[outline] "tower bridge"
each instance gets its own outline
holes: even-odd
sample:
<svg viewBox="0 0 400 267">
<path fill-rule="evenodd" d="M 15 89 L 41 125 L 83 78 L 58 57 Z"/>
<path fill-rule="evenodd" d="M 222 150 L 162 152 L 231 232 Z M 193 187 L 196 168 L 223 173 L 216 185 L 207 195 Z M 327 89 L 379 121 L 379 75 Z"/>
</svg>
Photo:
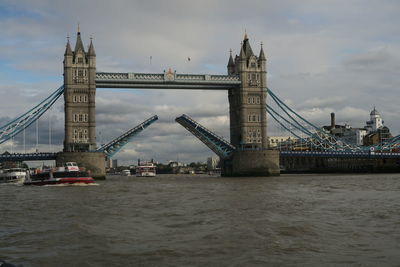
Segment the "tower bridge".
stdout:
<svg viewBox="0 0 400 267">
<path fill-rule="evenodd" d="M 215 90 L 228 90 L 230 125 L 230 143 L 237 149 L 231 153 L 230 157 L 225 159 L 224 175 L 262 176 L 279 174 L 279 152 L 268 150 L 267 131 L 267 116 L 265 110 L 267 93 L 266 76 L 266 59 L 262 46 L 258 56 L 254 55 L 246 33 L 242 44 L 240 54 L 234 58 L 230 55 L 227 67 L 228 71 L 227 75 L 199 74 L 180 74 L 170 69 L 161 73 L 122 73 L 96 72 L 96 55 L 92 39 L 87 51 L 85 51 L 80 32 L 78 32 L 74 51 L 68 39 L 64 56 L 64 91 L 65 113 L 65 130 L 64 153 L 85 153 L 96 150 L 96 139 L 95 100 L 96 88 L 125 88 L 158 89 Z"/>
<path fill-rule="evenodd" d="M 262 46 L 257 57 L 253 52 L 246 34 L 240 48 L 240 53 L 234 57 L 230 54 L 227 67 L 227 75 L 201 74 L 182 74 L 170 69 L 161 73 L 96 72 L 96 55 L 92 39 L 86 52 L 81 37 L 78 31 L 74 50 L 68 39 L 64 55 L 64 84 L 37 106 L 0 128 L 0 144 L 10 139 L 38 119 L 62 95 L 64 96 L 65 134 L 63 153 L 42 153 L 3 155 L 0 160 L 35 160 L 56 159 L 58 166 L 68 161 L 74 161 L 92 171 L 94 177 L 105 177 L 105 156 L 111 157 L 121 149 L 132 137 L 158 119 L 155 115 L 99 149 L 96 146 L 96 88 L 215 90 L 226 90 L 228 96 L 230 124 L 230 141 L 224 140 L 186 115 L 179 116 L 175 120 L 198 138 L 220 157 L 223 162 L 223 176 L 258 176 L 279 175 L 282 166 L 294 171 L 305 169 L 318 172 L 322 170 L 381 170 L 400 171 L 400 153 L 394 152 L 400 149 L 400 135 L 373 146 L 365 147 L 347 143 L 311 123 L 297 113 L 275 95 L 267 86 L 267 74 L 266 58 Z M 299 142 L 301 151 L 282 151 L 269 149 L 267 134 L 267 113 L 297 140 L 297 150 Z M 276 109 L 267 104 L 267 96 L 277 105 Z M 286 143 L 285 149 L 295 146 L 291 143 Z M 309 148 L 315 151 L 303 151 L 304 147 Z M 380 153 L 375 155 L 372 151 Z"/>
</svg>

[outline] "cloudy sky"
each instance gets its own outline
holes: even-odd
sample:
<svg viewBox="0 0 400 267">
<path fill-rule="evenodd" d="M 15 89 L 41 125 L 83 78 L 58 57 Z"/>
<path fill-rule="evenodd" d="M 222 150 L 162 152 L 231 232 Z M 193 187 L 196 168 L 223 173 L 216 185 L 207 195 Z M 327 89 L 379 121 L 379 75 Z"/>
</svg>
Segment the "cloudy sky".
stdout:
<svg viewBox="0 0 400 267">
<path fill-rule="evenodd" d="M 246 28 L 253 49 L 257 54 L 263 41 L 268 63 L 268 86 L 280 97 L 315 124 L 329 125 L 330 113 L 335 111 L 338 123 L 348 123 L 355 127 L 363 127 L 374 104 L 395 136 L 400 133 L 399 97 L 400 71 L 400 2 L 396 0 L 301 0 L 196 1 L 126 0 L 107 1 L 103 0 L 0 0 L 0 126 L 38 103 L 62 84 L 62 63 L 67 35 L 74 44 L 79 21 L 85 46 L 92 35 L 97 55 L 97 70 L 115 72 L 146 72 L 159 73 L 170 67 L 180 73 L 226 74 L 226 67 L 230 49 L 237 55 Z M 133 163 L 139 158 L 148 159 L 153 158 L 162 162 L 179 159 L 184 162 L 203 161 L 214 153 L 173 120 L 184 112 L 220 135 L 229 138 L 228 108 L 227 93 L 223 91 L 135 90 L 108 89 L 97 89 L 97 139 L 104 144 L 156 113 L 161 119 L 138 136 L 115 157 L 125 164 Z M 63 104 L 61 99 L 39 122 L 39 151 L 60 151 L 63 138 Z M 25 150 L 36 149 L 36 131 L 33 125 L 25 131 Z M 0 146 L 1 150 L 24 151 L 22 134 L 15 139 Z M 270 135 L 281 135 L 280 129 L 271 123 Z M 51 129 L 51 140 L 49 140 L 49 124 Z"/>
</svg>

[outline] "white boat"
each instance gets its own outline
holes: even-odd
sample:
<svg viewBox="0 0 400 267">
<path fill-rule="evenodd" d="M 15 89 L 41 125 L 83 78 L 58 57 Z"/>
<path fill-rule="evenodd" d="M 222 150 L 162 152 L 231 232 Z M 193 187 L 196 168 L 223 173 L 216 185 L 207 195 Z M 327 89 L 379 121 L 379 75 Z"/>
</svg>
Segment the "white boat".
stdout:
<svg viewBox="0 0 400 267">
<path fill-rule="evenodd" d="M 14 183 L 23 182 L 25 179 L 27 172 L 27 170 L 23 168 L 9 168 L 11 169 L 6 169 L 0 170 L 0 183 Z"/>
<path fill-rule="evenodd" d="M 131 174 L 130 170 L 125 169 L 127 170 L 122 170 L 121 173 L 121 175 L 126 176 L 131 176 Z"/>
<path fill-rule="evenodd" d="M 152 177 L 156 176 L 156 168 L 155 164 L 151 161 L 152 162 L 142 161 L 138 160 L 138 165 L 136 168 L 136 176 L 139 177 Z"/>
</svg>

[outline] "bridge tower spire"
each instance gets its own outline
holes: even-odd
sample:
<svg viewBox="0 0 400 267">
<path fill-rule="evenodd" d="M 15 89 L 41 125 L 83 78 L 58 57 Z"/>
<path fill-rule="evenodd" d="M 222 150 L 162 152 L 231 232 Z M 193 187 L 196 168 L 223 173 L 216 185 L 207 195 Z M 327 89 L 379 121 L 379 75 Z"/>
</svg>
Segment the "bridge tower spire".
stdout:
<svg viewBox="0 0 400 267">
<path fill-rule="evenodd" d="M 96 150 L 95 107 L 95 100 L 96 86 L 95 82 L 96 70 L 96 56 L 92 40 L 90 43 L 89 50 L 85 52 L 80 30 L 78 29 L 75 47 L 73 52 L 68 39 L 64 56 L 64 89 L 65 129 L 64 152 L 84 152 Z"/>
</svg>

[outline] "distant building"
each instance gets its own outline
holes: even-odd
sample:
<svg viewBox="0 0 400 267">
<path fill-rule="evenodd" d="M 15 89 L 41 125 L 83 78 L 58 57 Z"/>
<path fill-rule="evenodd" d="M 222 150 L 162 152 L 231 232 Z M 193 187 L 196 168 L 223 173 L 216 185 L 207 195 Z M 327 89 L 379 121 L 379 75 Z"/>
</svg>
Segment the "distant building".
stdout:
<svg viewBox="0 0 400 267">
<path fill-rule="evenodd" d="M 346 124 L 346 127 L 342 129 L 342 135 L 341 139 L 346 143 L 350 144 L 363 145 L 363 140 L 364 138 L 367 134 L 367 130 L 363 128 L 353 128 Z"/>
<path fill-rule="evenodd" d="M 335 121 L 335 114 L 331 112 L 331 125 L 322 127 L 326 130 L 330 132 L 329 133 L 340 138 L 344 142 L 350 144 L 362 145 L 367 146 L 381 143 L 386 141 L 393 136 L 391 136 L 390 131 L 388 127 L 384 126 L 384 122 L 379 112 L 374 108 L 370 114 L 370 120 L 366 122 L 366 126 L 363 128 L 352 128 L 349 124 L 341 125 L 337 125 Z"/>
<path fill-rule="evenodd" d="M 220 161 L 219 157 L 209 157 L 207 160 L 207 169 L 208 171 L 217 169 L 218 165 Z"/>
<path fill-rule="evenodd" d="M 117 159 L 113 160 L 109 158 L 107 158 L 106 163 L 106 168 L 110 169 L 111 168 L 117 168 L 118 166 L 118 161 Z"/>
<path fill-rule="evenodd" d="M 168 165 L 169 166 L 173 168 L 179 167 L 183 167 L 187 165 L 186 164 L 175 161 L 170 161 Z"/>
<path fill-rule="evenodd" d="M 297 138 L 295 138 L 292 136 L 268 136 L 268 142 L 269 148 L 273 148 L 271 149 L 278 148 L 283 148 L 291 146 L 292 144 L 296 142 Z"/>
<path fill-rule="evenodd" d="M 365 128 L 368 132 L 368 133 L 364 138 L 364 145 L 368 146 L 375 145 L 381 143 L 386 143 L 392 136 L 388 127 L 384 126 L 384 122 L 380 114 L 376 109 L 374 106 L 374 108 L 370 114 L 370 120 L 366 122 L 366 124 Z"/>
<path fill-rule="evenodd" d="M 377 130 L 384 126 L 384 122 L 379 112 L 374 108 L 370 114 L 370 120 L 366 122 L 366 124 L 365 128 L 368 132 L 369 133 L 373 132 L 377 132 Z"/>
<path fill-rule="evenodd" d="M 368 134 L 364 137 L 364 145 L 367 146 L 375 145 L 381 143 L 386 143 L 392 136 L 388 127 L 385 126 L 378 128 L 376 132 L 372 132 Z"/>
</svg>

